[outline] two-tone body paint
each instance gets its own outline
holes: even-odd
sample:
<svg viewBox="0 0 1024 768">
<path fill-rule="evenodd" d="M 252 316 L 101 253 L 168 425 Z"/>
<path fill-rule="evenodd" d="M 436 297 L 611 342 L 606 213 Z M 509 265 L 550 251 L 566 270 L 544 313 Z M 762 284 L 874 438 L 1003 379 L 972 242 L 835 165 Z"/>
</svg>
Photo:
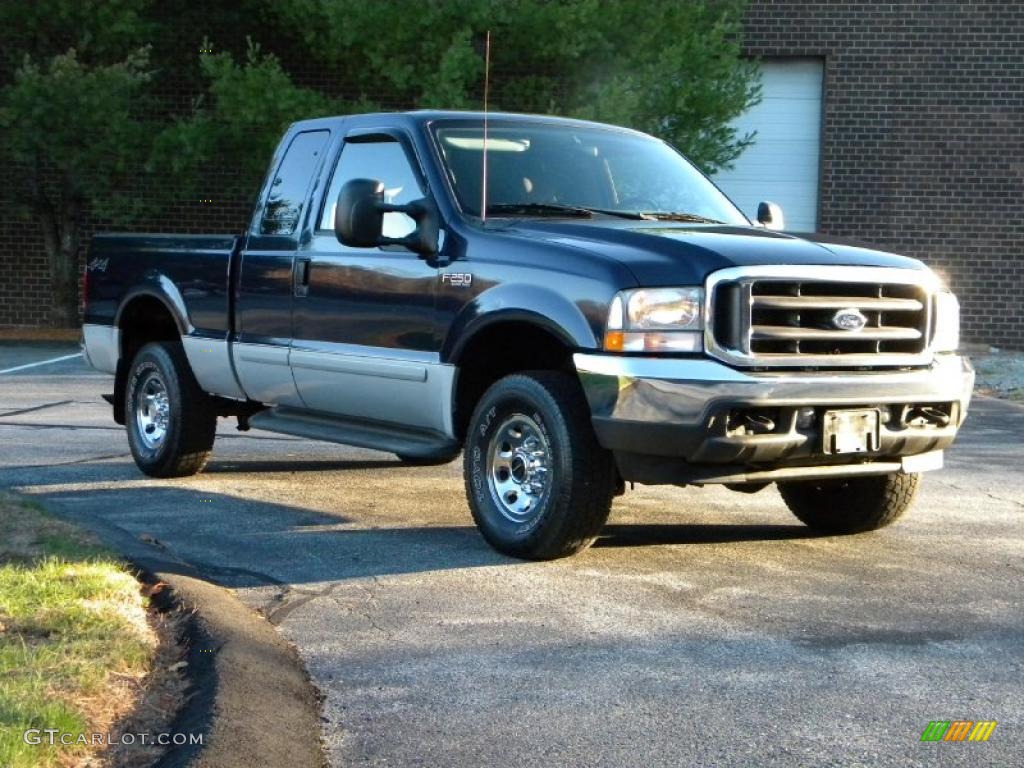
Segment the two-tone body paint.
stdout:
<svg viewBox="0 0 1024 768">
<path fill-rule="evenodd" d="M 460 212 L 433 138 L 432 125 L 445 119 L 474 119 L 464 113 L 421 112 L 326 118 L 295 123 L 286 133 L 270 167 L 248 231 L 241 236 L 97 235 L 91 247 L 86 324 L 117 327 L 124 307 L 138 294 L 158 297 L 175 317 L 201 384 L 218 394 L 358 417 L 413 421 L 421 428 L 450 431 L 451 390 L 462 351 L 477 332 L 499 321 L 527 322 L 549 331 L 573 351 L 600 351 L 609 303 L 617 291 L 638 286 L 699 285 L 715 270 L 746 264 L 837 264 L 922 268 L 920 262 L 871 250 L 824 244 L 752 227 L 732 227 L 597 217 L 589 219 L 490 219 L 485 224 Z M 331 231 L 318 228 L 334 170 L 349 135 L 363 141 L 378 135 L 400 140 L 419 173 L 424 191 L 436 204 L 442 229 L 439 252 L 426 258 L 397 246 L 355 250 L 339 244 Z M 276 169 L 294 136 L 306 131 L 329 131 L 327 148 L 309 185 L 299 225 L 294 235 L 262 235 L 259 227 Z M 440 399 L 423 409 L 383 407 L 418 396 Z M 297 291 L 298 264 L 309 260 L 308 287 Z M 553 118 L 491 115 L 491 120 L 549 121 Z M 196 344 L 217 349 L 198 363 Z"/>
</svg>

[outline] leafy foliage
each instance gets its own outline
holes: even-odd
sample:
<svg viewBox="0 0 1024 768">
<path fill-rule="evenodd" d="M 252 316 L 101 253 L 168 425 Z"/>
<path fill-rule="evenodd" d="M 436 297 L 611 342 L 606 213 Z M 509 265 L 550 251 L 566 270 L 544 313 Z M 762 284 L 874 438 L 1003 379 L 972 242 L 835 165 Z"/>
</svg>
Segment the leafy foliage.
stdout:
<svg viewBox="0 0 1024 768">
<path fill-rule="evenodd" d="M 99 215 L 127 218 L 140 214 L 142 197 L 125 193 L 123 182 L 126 176 L 137 172 L 152 134 L 139 117 L 146 108 L 147 87 L 151 80 L 147 48 L 142 45 L 154 28 L 147 16 L 149 0 L 41 0 L 31 3 L 0 3 L 0 103 L 0 159 L 11 180 L 0 191 L 17 207 L 31 214 L 40 225 L 48 258 L 53 303 L 51 321 L 56 325 L 73 325 L 77 320 L 78 257 L 81 223 L 87 209 Z"/>
<path fill-rule="evenodd" d="M 643 5 L 623 0 L 391 0 L 382 3 L 359 0 L 209 0 L 200 8 L 184 0 L 37 0 L 30 4 L 0 3 L 0 87 L 0 162 L 14 170 L 14 182 L 1 191 L 32 213 L 43 229 L 57 304 L 54 323 L 75 323 L 79 232 L 87 212 L 122 225 L 155 212 L 162 204 L 193 199 L 213 178 L 221 194 L 252 194 L 282 130 L 293 120 L 324 114 L 413 107 L 479 109 L 483 96 L 484 35 L 492 31 L 492 108 L 579 116 L 637 127 L 676 144 L 706 172 L 729 166 L 753 137 L 736 135 L 728 123 L 760 98 L 755 64 L 739 56 L 741 0 L 651 0 Z M 300 62 L 307 76 L 312 62 L 326 88 L 321 92 L 294 82 L 289 62 Z M 184 112 L 168 84 L 193 84 L 202 92 Z M 197 40 L 199 21 L 225 40 Z M 259 44 L 281 46 L 266 52 Z"/>
<path fill-rule="evenodd" d="M 232 173 L 226 176 L 222 191 L 237 194 L 252 194 L 284 129 L 297 119 L 337 113 L 343 106 L 320 92 L 294 85 L 275 55 L 262 53 L 259 45 L 250 41 L 245 59 L 240 64 L 227 52 L 202 56 L 200 67 L 207 84 L 208 96 L 197 103 L 192 115 L 177 120 L 156 137 L 150 168 L 169 174 L 179 192 L 199 190 L 204 175 L 210 167 L 231 169 Z"/>
<path fill-rule="evenodd" d="M 492 76 L 496 108 L 580 116 L 628 125 L 657 135 L 677 145 L 707 172 L 728 166 L 751 141 L 752 136 L 737 136 L 727 123 L 760 99 L 756 64 L 740 57 L 740 3 L 733 0 L 656 0 L 643 4 L 589 0 L 451 0 L 447 2 L 411 2 L 366 3 L 361 0 L 279 0 L 269 11 L 303 43 L 303 48 L 329 71 L 339 92 L 364 99 L 387 93 L 388 105 L 448 108 L 480 107 L 482 93 L 483 41 L 487 29 L 492 32 Z"/>
<path fill-rule="evenodd" d="M 143 47 L 153 34 L 155 25 L 148 15 L 151 0 L 32 0 L 32 2 L 0 2 L 0 66 L 6 74 L 20 66 L 26 53 L 41 59 L 75 49 L 79 60 L 88 64 L 119 60 L 126 52 Z"/>
<path fill-rule="evenodd" d="M 14 83 L 3 90 L 0 125 L 9 160 L 23 171 L 18 177 L 27 189 L 27 198 L 35 209 L 87 203 L 100 215 L 126 218 L 138 213 L 138 201 L 125 194 L 119 180 L 140 168 L 150 136 L 146 125 L 137 118 L 150 76 L 147 49 L 140 49 L 115 64 L 91 66 L 83 64 L 74 48 L 42 65 L 27 59 L 15 74 Z M 43 170 L 55 173 L 60 183 L 52 188 L 42 176 Z"/>
<path fill-rule="evenodd" d="M 618 4 L 605 12 L 609 41 L 614 44 L 601 71 L 580 89 L 579 98 L 571 107 L 576 115 L 630 126 L 668 140 L 708 173 L 729 166 L 753 140 L 753 135 L 738 136 L 728 123 L 760 99 L 760 87 L 756 62 L 741 59 L 739 17 L 735 10 L 692 2 L 657 2 L 647 4 L 648 13 L 638 15 Z"/>
<path fill-rule="evenodd" d="M 150 78 L 146 48 L 137 50 L 116 63 L 89 66 L 81 61 L 74 47 L 40 64 L 27 57 L 14 76 L 14 81 L 0 92 L 0 158 L 12 180 L 3 191 L 26 209 L 39 221 L 48 257 L 53 304 L 51 320 L 56 326 L 74 325 L 77 319 L 78 255 L 81 222 L 86 210 L 112 218 L 131 218 L 141 213 L 141 196 L 130 194 L 122 182 L 142 165 L 151 133 L 137 116 L 144 103 L 146 85 Z"/>
</svg>

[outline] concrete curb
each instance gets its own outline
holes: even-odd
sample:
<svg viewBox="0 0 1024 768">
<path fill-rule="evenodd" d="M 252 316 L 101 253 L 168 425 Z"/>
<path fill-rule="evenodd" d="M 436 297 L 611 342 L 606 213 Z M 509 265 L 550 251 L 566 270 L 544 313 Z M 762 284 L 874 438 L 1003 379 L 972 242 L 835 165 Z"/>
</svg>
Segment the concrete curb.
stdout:
<svg viewBox="0 0 1024 768">
<path fill-rule="evenodd" d="M 203 735 L 203 744 L 171 748 L 156 764 L 156 768 L 324 768 L 327 764 L 320 732 L 320 697 L 296 651 L 267 620 L 247 607 L 230 591 L 203 580 L 193 566 L 132 536 L 124 530 L 62 508 L 47 505 L 48 511 L 91 531 L 139 571 L 141 581 L 168 585 L 154 599 L 192 614 L 187 626 L 189 698 L 174 720 L 171 732 Z"/>
<path fill-rule="evenodd" d="M 253 612 L 227 590 L 191 576 L 157 571 L 151 574 L 168 585 L 178 605 L 193 615 L 189 624 L 189 674 L 193 684 L 192 694 L 171 728 L 176 733 L 203 733 L 204 745 L 171 750 L 157 764 L 158 768 L 251 768 L 255 766 L 322 768 L 325 764 L 320 735 L 320 700 L 297 653 L 266 620 Z"/>
</svg>

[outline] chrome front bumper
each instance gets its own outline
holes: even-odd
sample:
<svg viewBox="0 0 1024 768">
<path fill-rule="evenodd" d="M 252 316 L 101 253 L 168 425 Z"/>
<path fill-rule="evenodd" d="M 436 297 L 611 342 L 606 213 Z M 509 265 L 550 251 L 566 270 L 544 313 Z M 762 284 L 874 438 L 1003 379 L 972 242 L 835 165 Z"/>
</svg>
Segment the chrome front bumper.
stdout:
<svg viewBox="0 0 1024 768">
<path fill-rule="evenodd" d="M 738 466 L 746 474 L 790 467 L 830 466 L 829 475 L 841 472 L 840 467 L 860 467 L 855 472 L 864 473 L 866 463 L 891 464 L 894 459 L 942 450 L 951 443 L 967 412 L 975 373 L 967 357 L 939 355 L 930 367 L 910 370 L 799 372 L 755 372 L 738 370 L 708 358 L 654 358 L 579 353 L 573 358 L 587 397 L 599 443 L 615 453 L 623 478 L 640 482 L 698 482 L 695 477 L 728 477 L 722 465 Z M 824 411 L 844 408 L 878 408 L 883 421 L 878 449 L 870 455 L 828 455 L 822 442 L 821 417 Z M 898 416 L 906 406 L 940 406 L 948 410 L 948 423 L 920 425 L 901 423 Z M 776 426 L 766 434 L 741 434 L 729 427 L 737 413 L 771 413 Z M 729 482 L 733 480 L 703 480 L 707 482 Z"/>
</svg>

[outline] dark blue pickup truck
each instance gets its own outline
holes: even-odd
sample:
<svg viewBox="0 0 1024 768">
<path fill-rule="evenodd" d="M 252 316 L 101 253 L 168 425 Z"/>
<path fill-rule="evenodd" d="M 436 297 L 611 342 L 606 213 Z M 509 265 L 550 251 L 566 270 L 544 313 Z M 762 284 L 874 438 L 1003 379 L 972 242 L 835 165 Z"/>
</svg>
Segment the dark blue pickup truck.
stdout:
<svg viewBox="0 0 1024 768">
<path fill-rule="evenodd" d="M 832 532 L 866 531 L 888 525 L 912 503 L 922 471 L 938 468 L 966 413 L 974 377 L 969 361 L 959 354 L 959 305 L 931 271 L 919 261 L 863 248 L 781 233 L 779 207 L 765 202 L 754 224 L 680 154 L 659 140 L 624 128 L 548 117 L 443 112 L 341 116 L 298 122 L 287 131 L 271 163 L 248 230 L 240 235 L 96 235 L 88 256 L 84 343 L 91 365 L 115 375 L 111 404 L 142 472 L 162 478 L 200 472 L 213 446 L 218 416 L 237 417 L 240 429 L 261 429 L 392 452 L 411 464 L 449 462 L 462 451 L 468 504 L 484 537 L 499 550 L 525 558 L 553 558 L 573 553 L 593 542 L 627 483 L 717 485 L 752 493 L 774 482 L 791 510 L 808 525 Z"/>
</svg>

